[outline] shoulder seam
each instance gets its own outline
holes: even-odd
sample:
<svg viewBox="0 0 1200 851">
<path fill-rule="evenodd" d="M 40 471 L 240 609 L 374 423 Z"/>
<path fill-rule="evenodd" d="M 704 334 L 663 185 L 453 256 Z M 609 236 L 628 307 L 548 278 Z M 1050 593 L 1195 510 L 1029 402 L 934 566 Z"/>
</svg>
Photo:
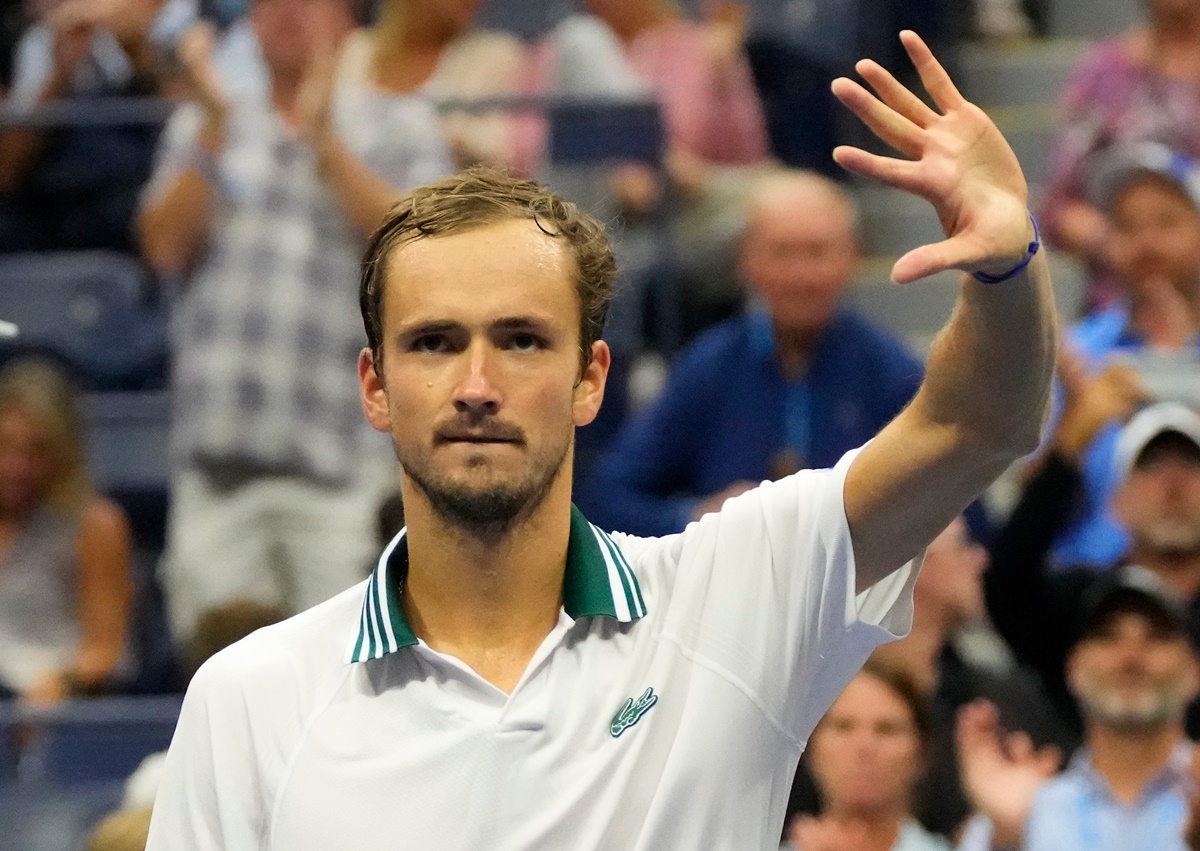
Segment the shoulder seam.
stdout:
<svg viewBox="0 0 1200 851">
<path fill-rule="evenodd" d="M 267 825 L 266 847 L 270 849 L 275 833 L 277 820 L 283 797 L 295 765 L 312 727 L 320 716 L 325 712 L 336 697 L 352 672 L 359 667 L 355 665 L 344 665 L 342 673 L 324 700 L 315 707 L 306 720 L 281 774 L 272 805 L 270 819 Z"/>
</svg>

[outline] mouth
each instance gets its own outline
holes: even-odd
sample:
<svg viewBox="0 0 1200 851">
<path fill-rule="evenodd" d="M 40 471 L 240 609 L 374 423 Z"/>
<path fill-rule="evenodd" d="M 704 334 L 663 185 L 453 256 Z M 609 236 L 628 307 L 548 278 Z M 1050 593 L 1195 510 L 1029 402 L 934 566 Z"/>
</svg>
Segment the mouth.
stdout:
<svg viewBox="0 0 1200 851">
<path fill-rule="evenodd" d="M 447 444 L 460 443 L 478 445 L 515 444 L 519 442 L 516 438 L 491 435 L 465 434 L 444 434 L 437 437 L 438 444 Z"/>
</svg>

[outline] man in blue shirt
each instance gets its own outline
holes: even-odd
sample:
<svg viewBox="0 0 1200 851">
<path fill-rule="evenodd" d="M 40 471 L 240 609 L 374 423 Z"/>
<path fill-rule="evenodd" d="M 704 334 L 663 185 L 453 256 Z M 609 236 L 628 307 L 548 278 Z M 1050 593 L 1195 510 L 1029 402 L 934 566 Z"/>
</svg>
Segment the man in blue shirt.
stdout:
<svg viewBox="0 0 1200 851">
<path fill-rule="evenodd" d="M 754 194 L 739 255 L 739 276 L 753 295 L 750 310 L 707 331 L 680 357 L 657 401 L 625 428 L 580 497 L 600 525 L 653 537 L 681 531 L 689 522 L 766 479 L 776 479 L 800 469 L 830 467 L 846 451 L 870 439 L 908 403 L 922 380 L 922 364 L 894 337 L 842 305 L 842 293 L 858 266 L 857 213 L 851 198 L 837 183 L 810 172 L 788 171 L 767 178 Z"/>
<path fill-rule="evenodd" d="M 1200 356 L 1200 162 L 1156 144 L 1142 144 L 1115 150 L 1094 176 L 1092 193 L 1097 205 L 1109 210 L 1112 218 L 1111 253 L 1116 276 L 1123 288 L 1123 300 L 1082 320 L 1070 333 L 1070 344 L 1086 371 L 1097 375 L 1112 363 L 1124 361 L 1137 366 L 1146 393 L 1158 399 L 1169 398 L 1195 407 L 1200 378 L 1193 365 Z M 1112 496 L 1119 484 L 1113 473 L 1112 457 L 1121 423 L 1114 420 L 1091 442 L 1081 460 L 1084 503 L 1074 522 L 1057 539 L 1053 556 L 1060 565 L 1087 563 L 1106 566 L 1115 563 L 1130 546 L 1129 532 L 1112 512 Z M 1182 379 L 1164 382 L 1163 370 L 1171 364 Z"/>
<path fill-rule="evenodd" d="M 1019 847 L 1030 851 L 1181 851 L 1191 783 L 1188 773 L 1193 749 L 1184 732 L 1185 709 L 1200 687 L 1200 669 L 1188 638 L 1186 614 L 1180 601 L 1149 570 L 1124 566 L 1086 594 L 1077 640 L 1067 662 L 1067 680 L 1085 718 L 1085 744 L 1062 774 L 1047 780 L 1056 768 L 1057 754 L 1034 751 L 1023 734 L 1001 734 L 994 705 L 975 703 L 960 712 L 958 737 L 964 784 L 977 809 L 988 818 L 972 825 L 961 847 L 965 851 Z"/>
</svg>

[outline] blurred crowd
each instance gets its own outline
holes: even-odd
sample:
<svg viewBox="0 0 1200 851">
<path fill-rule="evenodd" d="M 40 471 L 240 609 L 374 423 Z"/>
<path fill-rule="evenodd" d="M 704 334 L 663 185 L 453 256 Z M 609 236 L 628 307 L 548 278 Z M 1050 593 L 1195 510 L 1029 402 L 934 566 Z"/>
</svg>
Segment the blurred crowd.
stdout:
<svg viewBox="0 0 1200 851">
<path fill-rule="evenodd" d="M 204 657 L 253 629 L 308 607 L 357 582 L 404 521 L 391 447 L 363 419 L 352 367 L 365 340 L 356 293 L 362 250 L 381 216 L 405 189 L 481 162 L 543 179 L 609 222 L 623 273 L 606 336 L 616 355 L 603 413 L 577 436 L 576 502 L 597 525 L 641 535 L 669 535 L 757 483 L 832 463 L 876 434 L 917 392 L 924 354 L 853 306 L 847 294 L 868 263 L 862 194 L 829 157 L 835 143 L 860 143 L 834 111 L 827 83 L 867 55 L 905 75 L 895 31 L 912 26 L 954 65 L 956 44 L 1038 37 L 1049 3 L 942 0 L 610 0 L 530 5 L 521 29 L 504 30 L 479 0 L 28 0 L 0 5 L 0 263 L 102 249 L 130 258 L 169 317 L 161 367 L 121 391 L 170 391 L 168 507 L 148 548 L 138 511 L 90 479 L 84 395 L 108 390 L 67 360 L 0 345 L 0 699 L 37 707 L 96 695 L 177 692 Z M 797 775 L 782 844 L 798 851 L 968 849 L 1200 849 L 1200 751 L 1200 501 L 1200 0 L 1142 0 L 1143 23 L 1091 46 L 1067 79 L 1034 213 L 1050 250 L 1073 259 L 1087 279 L 1082 317 L 1067 330 L 1043 446 L 1008 476 L 1009 488 L 974 505 L 927 549 L 910 636 L 880 650 L 818 725 Z M 121 814 L 95 834 L 94 848 L 137 848 L 155 786 L 150 763 Z"/>
</svg>

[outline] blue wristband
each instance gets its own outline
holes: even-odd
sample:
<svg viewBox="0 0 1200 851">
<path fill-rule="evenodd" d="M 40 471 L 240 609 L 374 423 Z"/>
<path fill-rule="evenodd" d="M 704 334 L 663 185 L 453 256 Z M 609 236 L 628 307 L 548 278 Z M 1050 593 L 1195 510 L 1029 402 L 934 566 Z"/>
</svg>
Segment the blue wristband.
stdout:
<svg viewBox="0 0 1200 851">
<path fill-rule="evenodd" d="M 1034 240 L 1029 243 L 1025 257 L 1010 271 L 1001 275 L 992 275 L 982 272 L 972 272 L 972 277 L 984 284 L 996 284 L 1013 278 L 1025 269 L 1040 248 L 1040 232 L 1036 221 L 1030 213 L 1029 217 L 1034 229 Z"/>
</svg>

